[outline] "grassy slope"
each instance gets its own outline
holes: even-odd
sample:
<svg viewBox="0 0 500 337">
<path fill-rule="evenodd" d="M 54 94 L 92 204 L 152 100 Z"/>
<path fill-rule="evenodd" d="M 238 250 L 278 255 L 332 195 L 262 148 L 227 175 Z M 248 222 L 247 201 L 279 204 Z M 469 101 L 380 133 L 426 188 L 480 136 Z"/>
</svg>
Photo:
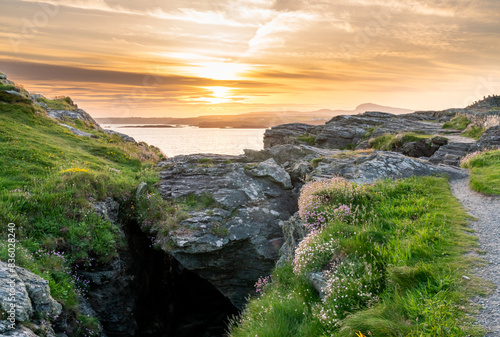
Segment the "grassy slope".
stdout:
<svg viewBox="0 0 500 337">
<path fill-rule="evenodd" d="M 468 298 L 481 281 L 473 277 L 467 282 L 462 279 L 473 262 L 472 258 L 462 255 L 476 245 L 474 237 L 467 234 L 467 215 L 456 199 L 451 194 L 446 179 L 433 177 L 419 177 L 396 182 L 386 181 L 365 188 L 340 186 L 315 189 L 314 194 L 322 197 L 313 202 L 305 202 L 300 206 L 306 223 L 321 223 L 321 217 L 326 218 L 326 226 L 316 234 L 311 234 L 298 247 L 295 261 L 276 268 L 271 277 L 272 282 L 265 286 L 260 295 L 252 299 L 239 320 L 232 323 L 231 332 L 232 337 L 249 336 L 269 337 L 274 336 L 357 336 L 358 331 L 367 336 L 480 336 L 480 332 L 469 324 L 467 313 L 470 308 Z M 307 272 L 329 272 L 327 279 L 327 297 L 322 301 L 307 281 Z M 339 203 L 348 205 L 351 211 L 339 217 Z"/>
<path fill-rule="evenodd" d="M 20 103 L 14 104 L 0 103 L 0 214 L 0 223 L 16 223 L 17 250 L 16 263 L 31 270 L 49 281 L 53 297 L 60 302 L 73 319 L 82 321 L 73 335 L 79 335 L 96 327 L 95 318 L 84 317 L 78 313 L 78 293 L 85 290 L 85 285 L 74 274 L 78 267 L 106 263 L 117 255 L 117 251 L 123 247 L 123 240 L 117 227 L 96 214 L 91 203 L 110 197 L 125 205 L 135 196 L 135 190 L 141 181 L 148 182 L 148 202 L 141 201 L 142 209 L 134 210 L 135 214 L 143 220 L 153 216 L 162 216 L 155 213 L 145 215 L 148 208 L 159 208 L 162 199 L 155 194 L 152 185 L 159 179 L 154 165 L 161 155 L 158 151 L 144 144 L 138 145 L 124 142 L 120 137 L 107 135 L 81 122 L 72 123 L 76 127 L 98 135 L 97 139 L 76 136 L 53 120 L 36 111 L 32 104 Z M 0 243 L 0 260 L 7 260 L 6 239 Z M 1 236 L 7 238 L 7 226 L 1 226 Z"/>
<path fill-rule="evenodd" d="M 471 170 L 470 182 L 470 186 L 472 190 L 483 193 L 488 194 L 500 195 L 500 150 L 485 150 L 487 151 L 473 153 L 465 157 L 462 161 L 462 167 L 467 168 Z"/>
</svg>

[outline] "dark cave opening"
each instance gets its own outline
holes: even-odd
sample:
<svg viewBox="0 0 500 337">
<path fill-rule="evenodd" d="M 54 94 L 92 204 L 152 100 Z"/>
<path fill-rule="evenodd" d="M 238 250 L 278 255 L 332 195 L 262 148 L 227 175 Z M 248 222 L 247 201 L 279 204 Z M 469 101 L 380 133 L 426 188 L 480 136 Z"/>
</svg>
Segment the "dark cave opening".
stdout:
<svg viewBox="0 0 500 337">
<path fill-rule="evenodd" d="M 129 248 L 132 259 L 131 271 L 134 277 L 133 283 L 135 300 L 133 316 L 137 324 L 137 328 L 135 336 L 144 337 L 156 336 L 160 337 L 167 336 L 177 337 L 190 336 L 213 337 L 225 336 L 229 318 L 238 314 L 238 311 L 227 298 L 220 293 L 214 286 L 194 273 L 186 269 L 176 260 L 165 252 L 152 247 L 150 239 L 141 230 L 135 221 L 128 225 L 128 234 Z"/>
</svg>

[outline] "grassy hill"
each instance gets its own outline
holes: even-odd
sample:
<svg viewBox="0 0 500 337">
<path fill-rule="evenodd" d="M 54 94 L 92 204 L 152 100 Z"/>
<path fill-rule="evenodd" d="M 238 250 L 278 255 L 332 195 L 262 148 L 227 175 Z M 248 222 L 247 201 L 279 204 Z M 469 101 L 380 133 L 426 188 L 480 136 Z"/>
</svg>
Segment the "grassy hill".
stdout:
<svg viewBox="0 0 500 337">
<path fill-rule="evenodd" d="M 128 142 L 118 135 L 108 135 L 93 123 L 76 119 L 65 119 L 65 124 L 88 133 L 93 137 L 77 136 L 57 121 L 47 116 L 46 107 L 76 111 L 76 107 L 69 98 L 48 99 L 43 97 L 35 100 L 23 89 L 4 80 L 0 87 L 0 196 L 1 237 L 7 239 L 8 223 L 15 223 L 16 249 L 16 264 L 29 270 L 49 281 L 52 296 L 61 303 L 68 321 L 68 333 L 73 336 L 97 335 L 99 326 L 97 318 L 84 315 L 79 310 L 80 295 L 85 293 L 87 284 L 77 276 L 79 268 L 91 265 L 105 264 L 115 258 L 124 245 L 123 235 L 115 224 L 97 214 L 93 206 L 109 197 L 125 205 L 134 200 L 137 187 L 141 182 L 147 182 L 148 196 L 153 196 L 149 202 L 138 205 L 137 214 L 144 213 L 155 201 L 162 202 L 161 198 L 156 195 L 152 186 L 159 178 L 155 168 L 158 160 L 163 157 L 159 150 L 146 144 Z M 5 239 L 0 242 L 0 260 L 8 260 L 8 245 Z M 48 317 L 48 324 L 54 324 L 57 319 Z"/>
</svg>

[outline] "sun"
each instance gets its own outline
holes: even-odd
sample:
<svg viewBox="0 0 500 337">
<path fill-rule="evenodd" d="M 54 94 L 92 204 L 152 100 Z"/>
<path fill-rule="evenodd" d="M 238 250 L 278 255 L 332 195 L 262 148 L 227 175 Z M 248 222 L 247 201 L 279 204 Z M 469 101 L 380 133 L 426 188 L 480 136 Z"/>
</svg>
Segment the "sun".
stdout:
<svg viewBox="0 0 500 337">
<path fill-rule="evenodd" d="M 199 101 L 206 102 L 210 104 L 218 104 L 231 102 L 230 96 L 231 88 L 218 86 L 214 86 L 212 87 L 203 87 L 203 88 L 213 92 L 211 93 L 213 94 L 207 96 L 195 99 L 192 100 L 196 101 Z"/>
</svg>

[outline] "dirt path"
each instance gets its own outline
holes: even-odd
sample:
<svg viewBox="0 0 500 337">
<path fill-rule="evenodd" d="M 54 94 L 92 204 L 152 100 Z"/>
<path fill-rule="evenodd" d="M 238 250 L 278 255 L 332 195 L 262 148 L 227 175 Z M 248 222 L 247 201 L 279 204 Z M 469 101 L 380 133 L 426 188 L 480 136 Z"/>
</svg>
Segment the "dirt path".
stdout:
<svg viewBox="0 0 500 337">
<path fill-rule="evenodd" d="M 472 222 L 471 226 L 475 231 L 479 239 L 480 247 L 487 254 L 483 256 L 489 265 L 477 271 L 478 276 L 494 283 L 497 287 L 492 295 L 486 298 L 480 298 L 476 301 L 483 306 L 478 318 L 478 323 L 486 328 L 489 332 L 485 337 L 500 337 L 500 197 L 494 197 L 484 196 L 470 190 L 467 179 L 453 180 L 450 183 L 452 192 L 473 217 L 479 218 L 477 222 Z"/>
</svg>

